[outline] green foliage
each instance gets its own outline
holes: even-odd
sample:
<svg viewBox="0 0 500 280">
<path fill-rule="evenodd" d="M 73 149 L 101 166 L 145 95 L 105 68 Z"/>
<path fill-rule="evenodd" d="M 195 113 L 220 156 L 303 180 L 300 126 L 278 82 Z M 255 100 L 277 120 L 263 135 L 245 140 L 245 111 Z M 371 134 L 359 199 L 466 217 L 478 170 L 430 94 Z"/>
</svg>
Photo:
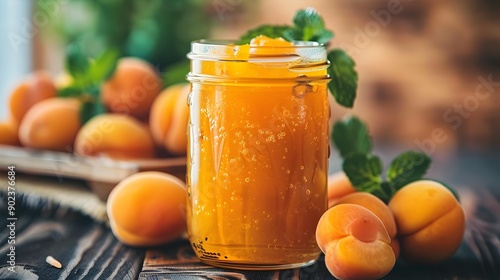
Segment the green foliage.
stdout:
<svg viewBox="0 0 500 280">
<path fill-rule="evenodd" d="M 330 41 L 333 37 L 333 32 L 325 28 L 324 21 L 320 15 L 315 9 L 311 8 L 307 8 L 303 10 L 299 10 L 295 15 L 293 20 L 294 26 L 288 30 L 284 31 L 284 38 L 290 41 L 296 40 L 303 41 L 313 41 L 317 42 L 321 44 L 325 44 Z"/>
<path fill-rule="evenodd" d="M 372 143 L 366 125 L 359 119 L 355 117 L 347 117 L 342 121 L 336 122 L 333 129 L 332 138 L 335 145 L 344 159 L 351 155 L 358 154 L 370 154 L 372 147 Z"/>
<path fill-rule="evenodd" d="M 82 105 L 80 109 L 80 117 L 82 124 L 94 116 L 106 112 L 105 108 L 100 97 L 100 88 L 103 82 L 107 80 L 115 71 L 119 54 L 117 50 L 110 49 L 103 52 L 94 60 L 84 55 L 78 45 L 74 44 L 70 44 L 67 48 L 65 67 L 68 73 L 72 78 L 72 82 L 67 86 L 58 91 L 58 97 L 73 97 L 78 98 L 82 101 Z"/>
<path fill-rule="evenodd" d="M 167 68 L 164 73 L 162 78 L 163 82 L 163 86 L 166 87 L 176 84 L 181 83 L 185 83 L 187 82 L 186 77 L 190 70 L 190 65 L 189 61 L 182 61 L 179 63 L 177 63 Z"/>
<path fill-rule="evenodd" d="M 343 166 L 343 170 L 353 185 L 357 190 L 372 193 L 381 199 L 386 202 L 401 188 L 410 183 L 422 179 L 431 163 L 431 159 L 425 153 L 413 151 L 408 151 L 401 154 L 392 161 L 387 171 L 385 182 L 382 177 L 383 165 L 379 157 L 372 154 L 372 145 L 367 126 L 357 118 L 353 116 L 344 119 L 335 123 L 333 128 L 332 135 L 333 141 L 335 145 L 344 159 Z"/>
<path fill-rule="evenodd" d="M 393 189 L 397 190 L 406 185 L 414 181 L 421 179 L 425 174 L 430 165 L 431 160 L 425 153 L 413 151 L 407 151 L 397 156 L 391 163 L 387 171 L 386 178 L 389 183 Z"/>
<path fill-rule="evenodd" d="M 64 0 L 45 0 L 41 1 L 34 1 L 38 10 L 50 16 L 48 25 L 44 29 L 49 29 L 50 33 L 60 35 L 65 43 L 79 42 L 86 57 L 95 57 L 105 50 L 110 48 L 118 50 L 121 56 L 131 56 L 143 58 L 161 69 L 187 59 L 185 54 L 189 51 L 191 41 L 206 37 L 214 23 L 213 17 L 210 12 L 212 5 L 210 1 L 193 0 Z"/>
<path fill-rule="evenodd" d="M 343 163 L 343 169 L 351 182 L 360 191 L 368 192 L 372 192 L 380 188 L 380 185 L 382 181 L 380 175 L 382 171 L 383 166 L 381 161 L 379 157 L 369 154 L 354 154 L 346 158 Z"/>
<path fill-rule="evenodd" d="M 328 68 L 328 72 L 332 79 L 329 83 L 328 87 L 337 102 L 344 107 L 352 108 L 353 107 L 356 96 L 358 80 L 358 75 L 355 69 L 355 64 L 351 57 L 341 49 L 334 49 L 328 53 L 328 59 L 332 65 Z"/>
</svg>

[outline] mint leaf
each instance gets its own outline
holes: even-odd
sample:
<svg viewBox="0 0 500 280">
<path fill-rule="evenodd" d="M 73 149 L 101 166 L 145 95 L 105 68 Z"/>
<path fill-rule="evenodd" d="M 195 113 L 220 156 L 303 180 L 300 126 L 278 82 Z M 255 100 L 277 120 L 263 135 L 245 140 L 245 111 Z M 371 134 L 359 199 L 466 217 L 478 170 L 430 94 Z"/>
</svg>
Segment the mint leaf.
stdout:
<svg viewBox="0 0 500 280">
<path fill-rule="evenodd" d="M 294 24 L 293 28 L 285 31 L 284 38 L 290 41 L 298 40 L 299 41 L 315 41 L 321 44 L 327 43 L 333 37 L 333 33 L 329 30 L 325 29 L 324 20 L 317 11 L 313 8 L 308 8 L 303 10 L 299 10 L 295 15 L 293 20 Z"/>
<path fill-rule="evenodd" d="M 383 166 L 381 161 L 379 157 L 374 155 L 360 154 L 356 154 L 350 156 L 344 160 L 343 165 L 343 170 L 355 188 L 359 191 L 369 192 L 373 192 L 380 189 L 382 181 L 381 175 Z"/>
<path fill-rule="evenodd" d="M 106 112 L 106 109 L 102 102 L 94 100 L 87 100 L 82 103 L 82 104 L 80 108 L 80 120 L 83 125 L 85 123 L 93 117 L 97 115 L 102 114 Z"/>
<path fill-rule="evenodd" d="M 190 70 L 190 64 L 189 60 L 184 60 L 180 62 L 166 68 L 165 72 L 162 78 L 164 88 L 165 87 L 180 83 L 186 83 L 186 77 Z"/>
<path fill-rule="evenodd" d="M 240 45 L 245 44 L 249 44 L 251 40 L 252 39 L 260 35 L 263 35 L 272 38 L 276 38 L 280 37 L 284 38 L 284 32 L 287 30 L 291 29 L 292 27 L 288 25 L 263 25 L 256 28 L 250 30 L 240 37 L 236 44 Z"/>
<path fill-rule="evenodd" d="M 114 72 L 116 68 L 117 64 L 117 60 L 119 56 L 119 52 L 113 49 L 109 49 L 100 54 L 95 60 L 90 63 L 86 76 L 87 81 L 91 84 L 98 84 L 108 79 Z"/>
<path fill-rule="evenodd" d="M 69 86 L 59 89 L 58 88 L 57 96 L 60 97 L 76 97 L 80 96 L 83 92 L 83 90 L 81 87 L 73 85 L 69 85 Z"/>
<path fill-rule="evenodd" d="M 425 153 L 414 151 L 407 151 L 397 156 L 391 163 L 387 171 L 386 177 L 388 182 L 395 191 L 412 182 L 421 179 L 425 174 L 431 163 L 431 159 Z"/>
<path fill-rule="evenodd" d="M 372 144 L 371 139 L 369 135 L 367 126 L 359 119 L 354 116 L 344 118 L 344 119 L 335 123 L 333 129 L 331 136 L 335 145 L 343 158 L 347 158 L 351 155 L 358 154 L 369 154 L 372 148 Z"/>
<path fill-rule="evenodd" d="M 75 79 L 82 79 L 86 74 L 88 70 L 89 66 L 89 59 L 83 53 L 78 45 L 73 43 L 68 45 L 66 49 L 66 56 L 65 67 L 69 74 Z"/>
<path fill-rule="evenodd" d="M 331 64 L 328 69 L 328 73 L 332 79 L 329 83 L 328 87 L 338 103 L 345 107 L 352 108 L 356 97 L 358 78 L 358 74 L 354 68 L 355 64 L 351 57 L 343 50 L 339 49 L 334 49 L 328 53 L 328 59 Z"/>
</svg>

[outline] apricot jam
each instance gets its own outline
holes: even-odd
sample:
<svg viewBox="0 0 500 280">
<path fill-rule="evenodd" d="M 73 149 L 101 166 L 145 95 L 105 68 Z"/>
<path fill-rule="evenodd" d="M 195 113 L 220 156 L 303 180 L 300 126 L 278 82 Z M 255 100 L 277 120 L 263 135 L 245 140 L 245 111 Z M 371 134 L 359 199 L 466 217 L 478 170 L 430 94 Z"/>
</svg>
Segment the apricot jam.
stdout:
<svg viewBox="0 0 500 280">
<path fill-rule="evenodd" d="M 204 262 L 215 266 L 242 269 L 282 269 L 303 266 L 313 263 L 320 254 L 315 238 L 315 229 L 320 218 L 327 208 L 328 140 L 329 105 L 327 95 L 327 84 L 329 80 L 326 70 L 328 63 L 324 46 L 309 42 L 290 43 L 278 42 L 264 37 L 247 45 L 235 45 L 225 42 L 200 41 L 192 43 L 192 51 L 187 55 L 191 60 L 191 71 L 188 76 L 191 86 L 188 102 L 190 110 L 187 177 L 188 193 L 187 216 L 189 239 L 198 257 Z"/>
</svg>

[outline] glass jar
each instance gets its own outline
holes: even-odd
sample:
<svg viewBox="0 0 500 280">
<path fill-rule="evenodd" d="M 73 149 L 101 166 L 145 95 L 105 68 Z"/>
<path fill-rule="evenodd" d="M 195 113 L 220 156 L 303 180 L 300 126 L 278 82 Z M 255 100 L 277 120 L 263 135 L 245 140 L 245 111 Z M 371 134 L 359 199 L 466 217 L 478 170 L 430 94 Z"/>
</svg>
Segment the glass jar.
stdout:
<svg viewBox="0 0 500 280">
<path fill-rule="evenodd" d="M 204 262 L 215 266 L 239 269 L 283 269 L 303 266 L 313 263 L 320 254 L 315 238 L 315 230 L 320 217 L 327 209 L 327 182 L 329 149 L 328 140 L 329 106 L 327 88 L 329 77 L 326 70 L 328 66 L 325 47 L 311 42 L 296 43 L 291 47 L 251 47 L 247 45 L 236 46 L 228 42 L 197 41 L 192 43 L 192 49 L 188 56 L 191 61 L 191 70 L 188 76 L 191 86 L 188 102 L 190 112 L 188 132 L 189 136 L 187 174 L 188 197 L 187 214 L 189 240 L 198 257 Z"/>
</svg>

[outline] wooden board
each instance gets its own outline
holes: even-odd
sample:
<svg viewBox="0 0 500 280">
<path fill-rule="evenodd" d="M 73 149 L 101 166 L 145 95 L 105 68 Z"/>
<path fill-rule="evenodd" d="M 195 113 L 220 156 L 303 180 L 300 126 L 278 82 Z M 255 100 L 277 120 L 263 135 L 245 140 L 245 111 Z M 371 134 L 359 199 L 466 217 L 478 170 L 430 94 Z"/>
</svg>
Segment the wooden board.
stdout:
<svg viewBox="0 0 500 280">
<path fill-rule="evenodd" d="M 105 200 L 113 187 L 123 179 L 132 174 L 142 171 L 160 171 L 172 174 L 185 181 L 186 163 L 186 158 L 182 157 L 127 161 L 122 161 L 105 158 L 83 157 L 68 153 L 39 150 L 10 146 L 0 145 L 0 170 L 5 170 L 7 166 L 12 165 L 16 167 L 16 171 L 23 173 L 50 176 L 54 176 L 60 179 L 68 178 L 85 180 L 92 189 L 101 199 Z"/>
</svg>

